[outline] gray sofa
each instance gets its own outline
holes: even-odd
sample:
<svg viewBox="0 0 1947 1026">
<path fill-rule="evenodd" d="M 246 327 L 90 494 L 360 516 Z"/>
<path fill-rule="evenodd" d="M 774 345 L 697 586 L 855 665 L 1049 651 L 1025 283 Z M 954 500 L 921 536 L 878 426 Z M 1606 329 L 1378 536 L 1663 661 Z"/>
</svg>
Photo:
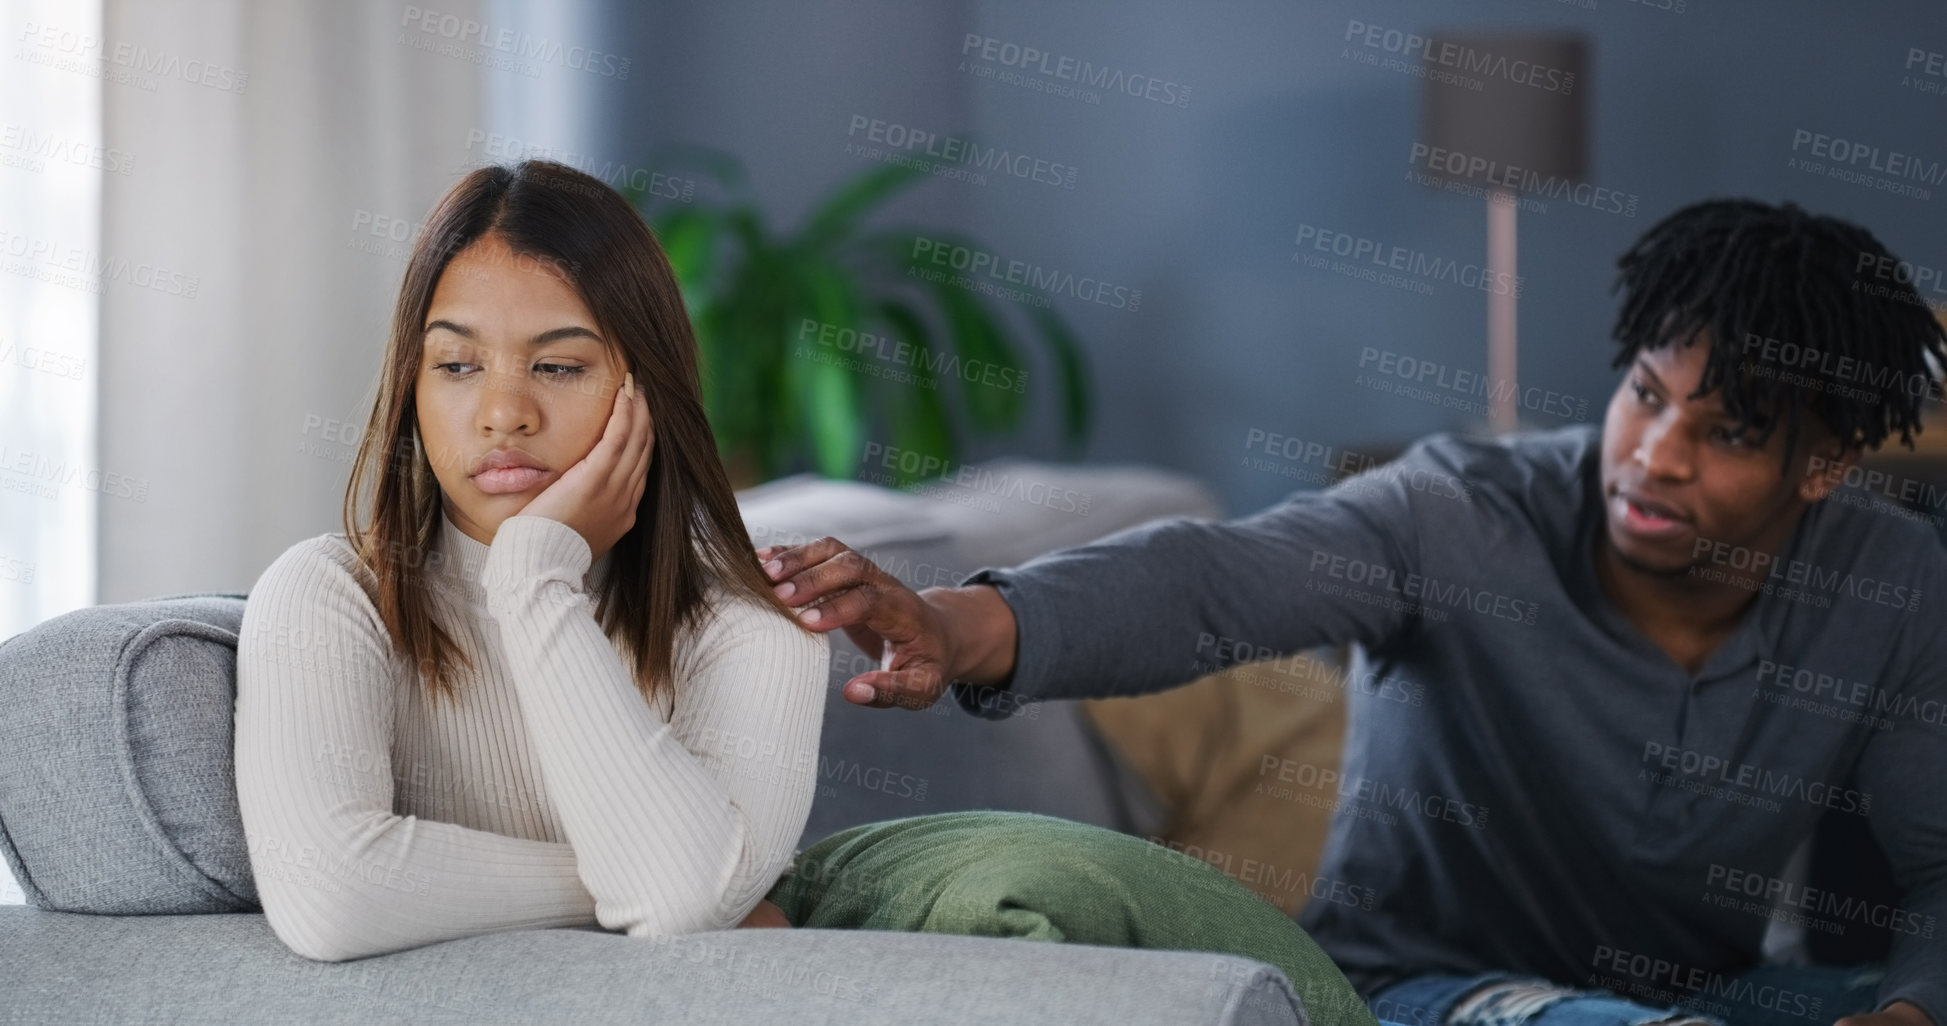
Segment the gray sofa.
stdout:
<svg viewBox="0 0 1947 1026">
<path fill-rule="evenodd" d="M 1288 980 L 1271 965 L 1239 957 L 957 936 L 833 930 L 730 930 L 649 942 L 591 929 L 502 931 L 346 963 L 314 963 L 290 952 L 271 932 L 257 906 L 228 767 L 235 642 L 245 595 L 176 596 L 74 611 L 0 643 L 0 852 L 30 903 L 0 908 L 0 1022 L 452 1022 L 885 1023 L 1301 1023 L 1307 1020 Z M 818 791 L 804 843 L 860 822 L 969 808 L 1022 808 L 1141 834 L 1158 825 L 1156 805 L 1071 703 L 1030 707 L 1006 722 L 981 721 L 943 703 L 925 712 L 858 709 L 837 692 L 866 658 L 836 633 Z M 1006 564 L 1162 515 L 1216 515 L 1209 496 L 1186 479 L 1140 470 L 1000 463 L 930 499 L 854 483 L 787 479 L 739 495 L 755 545 L 796 542 L 831 533 L 914 585 L 950 584 L 982 565 Z"/>
</svg>

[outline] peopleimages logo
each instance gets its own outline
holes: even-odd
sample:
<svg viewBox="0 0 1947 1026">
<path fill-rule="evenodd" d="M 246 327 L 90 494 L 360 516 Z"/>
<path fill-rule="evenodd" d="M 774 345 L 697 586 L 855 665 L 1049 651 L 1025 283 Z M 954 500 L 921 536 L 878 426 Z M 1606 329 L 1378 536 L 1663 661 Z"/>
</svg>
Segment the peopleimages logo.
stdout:
<svg viewBox="0 0 1947 1026">
<path fill-rule="evenodd" d="M 10 364 L 55 377 L 71 380 L 80 380 L 85 374 L 90 361 L 86 358 L 42 347 L 24 346 L 0 338 L 0 365 Z"/>
<path fill-rule="evenodd" d="M 1919 611 L 1924 596 L 1923 589 L 1885 579 L 1857 575 L 1846 567 L 1826 567 L 1760 549 L 1700 537 L 1693 543 L 1693 561 L 1689 575 L 1827 608 L 1833 595 L 1877 604 L 1911 613 Z M 1725 566 L 1737 573 L 1726 573 Z"/>
<path fill-rule="evenodd" d="M 554 161 L 566 165 L 600 180 L 618 191 L 632 190 L 647 196 L 689 203 L 693 199 L 696 181 L 610 160 L 598 161 L 586 153 L 558 148 L 472 127 L 467 133 L 465 147 L 468 156 L 456 173 L 498 162 L 535 159 Z M 555 179 L 556 188 L 574 188 L 573 184 Z M 476 146 L 480 149 L 479 158 L 474 153 Z"/>
<path fill-rule="evenodd" d="M 131 261 L 124 257 L 106 257 L 87 248 L 68 245 L 60 241 L 18 233 L 0 225 L 0 259 L 0 270 L 99 295 L 104 284 L 126 284 L 184 298 L 194 299 L 200 286 L 200 277 L 143 262 Z"/>
<path fill-rule="evenodd" d="M 1722 792 L 1713 796 L 1735 800 L 1764 795 L 1788 798 L 1839 811 L 1867 815 L 1871 812 L 1872 796 L 1867 793 L 1783 771 L 1774 771 L 1765 767 L 1686 747 L 1646 741 L 1640 758 L 1646 778 L 1665 786 L 1682 786 L 1679 781 L 1707 786 L 1714 784 L 1723 785 Z M 1750 800 L 1740 804 L 1757 804 Z M 1779 809 L 1766 806 L 1771 812 Z"/>
<path fill-rule="evenodd" d="M 1836 353 L 1816 347 L 1747 332 L 1742 349 L 1745 369 L 1759 376 L 1770 377 L 1783 382 L 1871 403 L 1880 403 L 1881 391 L 1894 391 L 1936 402 L 1942 399 L 1941 382 L 1925 370 L 1908 373 L 1848 355 Z"/>
<path fill-rule="evenodd" d="M 1354 384 L 1415 398 L 1404 388 L 1394 388 L 1388 379 L 1396 379 L 1410 386 L 1425 386 L 1457 395 L 1482 397 L 1492 403 L 1511 402 L 1523 409 L 1579 422 L 1587 419 L 1590 400 L 1535 386 L 1521 386 L 1518 382 L 1493 379 L 1477 371 L 1455 368 L 1440 362 L 1364 345 L 1357 365 L 1363 372 Z M 1485 410 L 1488 404 L 1470 404 Z"/>
<path fill-rule="evenodd" d="M 15 559 L 11 557 L 0 556 L 0 581 L 14 582 L 24 584 L 32 583 L 34 579 L 36 564 Z"/>
<path fill-rule="evenodd" d="M 1139 309 L 1142 291 L 1089 276 L 1080 276 L 1015 259 L 1003 260 L 992 253 L 947 241 L 915 236 L 909 258 L 909 276 L 945 268 L 960 273 L 964 280 L 954 283 L 978 291 L 985 291 L 977 286 L 1000 283 L 1046 294 L 1061 294 L 1082 301 L 1134 313 Z M 1031 292 L 1023 294 L 1029 298 L 1038 298 Z"/>
<path fill-rule="evenodd" d="M 1380 241 L 1309 223 L 1301 223 L 1295 237 L 1293 261 L 1395 286 L 1382 272 L 1392 271 L 1416 280 L 1399 287 L 1429 295 L 1431 282 L 1444 282 L 1497 295 L 1520 297 L 1524 286 L 1523 278 L 1503 271 L 1492 271 L 1483 266 Z M 1313 258 L 1308 251 L 1344 258 L 1346 266 L 1337 268 L 1322 258 Z"/>
<path fill-rule="evenodd" d="M 1481 182 L 1495 187 L 1552 199 L 1562 199 L 1595 211 L 1635 217 L 1640 198 L 1635 194 L 1557 176 L 1543 174 L 1481 156 L 1415 142 L 1409 150 L 1409 163 L 1435 173 Z"/>
<path fill-rule="evenodd" d="M 1938 95 L 1947 90 L 1947 53 L 1912 47 L 1907 52 L 1902 80 L 1903 86 L 1925 93 Z"/>
<path fill-rule="evenodd" d="M 1842 181 L 1862 187 L 1924 201 L 1932 198 L 1928 186 L 1938 186 L 1947 180 L 1947 163 L 1801 128 L 1794 130 L 1787 168 Z"/>
<path fill-rule="evenodd" d="M 1290 800 L 1299 800 L 1304 791 L 1331 792 L 1335 797 L 1330 806 L 1336 810 L 1342 801 L 1362 806 L 1352 813 L 1392 825 L 1397 819 L 1382 810 L 1391 809 L 1478 829 L 1487 828 L 1490 811 L 1488 807 L 1434 792 L 1422 792 L 1416 787 L 1396 785 L 1368 777 L 1343 775 L 1339 769 L 1267 754 L 1260 756 L 1259 783 L 1253 792 Z M 1279 783 L 1296 785 L 1300 792 L 1263 781 L 1269 775 Z"/>
<path fill-rule="evenodd" d="M 1355 669 L 1353 664 L 1318 658 L 1306 651 L 1291 652 L 1230 637 L 1200 631 L 1192 668 L 1198 676 L 1232 669 L 1259 686 L 1286 692 L 1312 690 L 1286 687 L 1283 681 L 1265 679 L 1258 671 L 1294 681 L 1319 683 L 1330 689 L 1337 689 L 1414 706 L 1425 705 L 1424 686 L 1400 677 L 1383 675 L 1369 667 Z M 1312 692 L 1314 699 L 1333 700 L 1327 692 Z"/>
<path fill-rule="evenodd" d="M 1281 456 L 1284 460 L 1318 465 L 1330 475 L 1332 480 L 1357 474 L 1386 462 L 1376 457 L 1347 449 L 1341 449 L 1322 442 L 1271 432 L 1258 428 L 1249 428 L 1246 433 L 1245 448 L 1252 451 L 1261 450 L 1267 456 Z"/>
<path fill-rule="evenodd" d="M 1814 455 L 1808 460 L 1807 473 L 1821 475 L 1830 483 L 1852 485 L 1875 495 L 1882 495 L 1899 503 L 1919 505 L 1927 509 L 1947 509 L 1947 486 L 1926 479 L 1893 474 L 1882 469 L 1862 467 L 1855 461 L 1834 460 L 1824 456 Z"/>
<path fill-rule="evenodd" d="M 1808 1018 L 1820 1023 L 1829 1022 L 1831 1017 L 1821 1017 L 1823 998 L 1735 976 L 1599 944 L 1590 963 L 1596 968 L 1588 982 L 1621 994 L 1663 1004 L 1672 1004 L 1725 1018 L 1732 1018 L 1733 1004 L 1761 1008 L 1783 1015 Z"/>
<path fill-rule="evenodd" d="M 8 163 L 38 172 L 42 170 L 46 160 L 94 169 L 126 176 L 134 170 L 135 156 L 129 152 L 85 142 L 57 133 L 39 132 L 30 127 L 17 124 L 9 124 L 0 129 L 0 149 L 14 153 L 0 153 L 0 163 Z"/>
<path fill-rule="evenodd" d="M 993 496 L 1085 516 L 1090 512 L 1092 494 L 1054 486 L 1041 480 L 954 461 L 947 458 L 875 442 L 868 442 L 860 462 L 869 479 L 891 484 L 894 471 L 931 483 L 933 487 L 915 492 L 951 499 L 950 491 L 957 490 L 976 495 Z M 871 470 L 871 465 L 876 462 L 886 473 Z M 989 511 L 1000 512 L 996 503 Z"/>
<path fill-rule="evenodd" d="M 1855 265 L 1854 290 L 1881 297 L 1898 298 L 1906 302 L 1929 306 L 1937 311 L 1947 311 L 1947 275 L 1938 267 L 1902 261 L 1890 256 L 1861 250 Z M 1910 297 L 1892 286 L 1905 286 L 1913 292 Z M 1863 281 L 1868 276 L 1876 280 L 1877 284 Z"/>
<path fill-rule="evenodd" d="M 1936 934 L 1936 917 L 1862 899 L 1831 890 L 1750 871 L 1713 863 L 1706 873 L 1706 886 L 1764 901 L 1768 906 L 1774 904 L 1841 921 L 1848 920 L 1907 935 L 1931 938 Z"/>
<path fill-rule="evenodd" d="M 1924 702 L 1916 697 L 1888 691 L 1869 682 L 1780 664 L 1766 658 L 1760 662 L 1752 697 L 1781 707 L 1799 710 L 1847 722 L 1862 723 L 1878 730 L 1891 730 L 1895 723 L 1885 713 L 1918 719 L 1936 725 L 1940 725 L 1943 702 L 1930 699 Z"/>
<path fill-rule="evenodd" d="M 449 41 L 459 46 L 473 46 L 511 57 L 559 66 L 620 81 L 628 79 L 633 59 L 501 26 L 496 28 L 473 19 L 407 4 L 402 10 L 401 28 Z M 484 56 L 457 51 L 446 55 L 471 60 L 475 63 L 489 63 Z M 512 63 L 503 66 L 510 70 L 523 70 Z"/>
<path fill-rule="evenodd" d="M 1489 50 L 1452 40 L 1435 42 L 1432 38 L 1354 19 L 1349 21 L 1343 40 L 1366 48 L 1486 78 L 1496 78 L 1512 83 L 1566 96 L 1572 94 L 1576 78 L 1576 73 L 1522 59 L 1513 60 Z"/>
<path fill-rule="evenodd" d="M 1947 163 L 1917 156 L 1804 129 L 1796 129 L 1793 135 L 1792 150 L 1855 167 L 1860 167 L 1896 178 L 1907 178 L 1929 185 L 1940 185 L 1947 180 Z"/>
<path fill-rule="evenodd" d="M 1175 82 L 1099 64 L 976 33 L 967 33 L 963 41 L 962 56 L 1030 75 L 1044 76 L 1059 83 L 1075 83 L 1088 88 L 1126 95 L 1168 106 L 1183 108 L 1189 104 L 1190 87 Z M 1086 96 L 1073 88 L 1053 88 L 1027 79 L 1017 83 L 1052 94 Z"/>
<path fill-rule="evenodd" d="M 1285 893 L 1304 893 L 1315 899 L 1367 910 L 1373 909 L 1377 892 L 1373 889 L 1307 873 L 1303 870 L 1281 869 L 1274 864 L 1152 834 L 1147 837 L 1154 847 L 1147 854 L 1207 864 L 1218 869 L 1239 882 Z"/>
<path fill-rule="evenodd" d="M 1078 171 L 1072 166 L 993 146 L 986 146 L 969 139 L 935 132 L 854 113 L 851 118 L 847 134 L 849 138 L 878 144 L 891 150 L 920 155 L 945 164 L 963 166 L 1066 189 L 1073 189 Z M 882 155 L 868 150 L 862 154 L 874 158 Z"/>
<path fill-rule="evenodd" d="M 797 336 L 798 343 L 814 342 L 819 346 L 862 357 L 869 355 L 877 359 L 937 376 L 957 377 L 968 383 L 985 385 L 1018 394 L 1026 391 L 1027 372 L 1023 369 L 974 358 L 963 358 L 959 353 L 920 348 L 904 340 L 811 319 L 803 318 Z M 936 389 L 938 380 L 915 376 L 909 383 Z"/>
<path fill-rule="evenodd" d="M 1322 587 L 1316 578 L 1321 576 L 1353 585 L 1378 589 L 1379 593 L 1403 596 L 1418 605 L 1467 610 L 1483 615 L 1532 626 L 1537 622 L 1539 603 L 1467 584 L 1409 572 L 1402 573 L 1396 568 L 1316 549 L 1310 557 L 1305 586 L 1310 591 Z"/>
<path fill-rule="evenodd" d="M 77 59 L 77 64 L 55 64 L 63 70 L 76 71 L 96 77 L 106 77 L 154 92 L 154 77 L 173 79 L 241 95 L 248 86 L 249 72 L 196 57 L 189 57 L 125 40 L 109 40 L 87 32 L 28 21 L 16 38 L 24 43 Z M 23 47 L 15 56 L 33 63 L 51 63 L 38 54 Z M 111 67 L 117 74 L 106 74 Z"/>
</svg>

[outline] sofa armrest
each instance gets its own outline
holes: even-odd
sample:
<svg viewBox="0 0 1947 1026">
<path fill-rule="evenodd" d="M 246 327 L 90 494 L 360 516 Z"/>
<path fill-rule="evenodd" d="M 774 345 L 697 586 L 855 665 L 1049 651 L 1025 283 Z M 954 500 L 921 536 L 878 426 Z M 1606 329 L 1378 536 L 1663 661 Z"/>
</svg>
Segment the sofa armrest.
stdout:
<svg viewBox="0 0 1947 1026">
<path fill-rule="evenodd" d="M 317 963 L 293 954 L 275 938 L 262 915 L 96 916 L 0 907 L 1 1022 L 89 1021 L 302 1022 L 324 1023 L 534 1021 L 697 1024 L 775 1022 L 900 1026 L 914 1022 L 966 1026 L 1037 1021 L 1142 1026 L 1297 1024 L 1306 1021 L 1290 984 L 1276 968 L 1250 959 L 1205 953 L 1127 949 L 994 938 L 849 930 L 773 929 L 717 931 L 654 942 L 591 929 L 522 930 L 477 936 L 346 963 Z"/>
</svg>

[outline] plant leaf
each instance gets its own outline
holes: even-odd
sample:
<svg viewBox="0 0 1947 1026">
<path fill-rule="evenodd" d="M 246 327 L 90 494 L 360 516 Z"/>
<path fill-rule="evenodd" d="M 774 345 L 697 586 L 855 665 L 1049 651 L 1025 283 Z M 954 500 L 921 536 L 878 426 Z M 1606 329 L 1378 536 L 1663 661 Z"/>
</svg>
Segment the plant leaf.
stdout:
<svg viewBox="0 0 1947 1026">
<path fill-rule="evenodd" d="M 971 426 L 980 433 L 997 434 L 1017 426 L 1025 410 L 1024 395 L 1014 389 L 1025 381 L 1019 359 L 984 302 L 949 279 L 930 283 L 944 314 L 957 359 L 948 361 L 944 369 L 957 379 Z"/>
<path fill-rule="evenodd" d="M 1079 448 L 1086 438 L 1092 418 L 1091 397 L 1085 355 L 1078 340 L 1063 318 L 1051 308 L 1036 307 L 1029 312 L 1052 352 L 1060 381 L 1059 388 L 1064 440 L 1071 448 Z"/>
<path fill-rule="evenodd" d="M 821 475 L 845 479 L 853 476 L 864 442 L 866 412 L 861 406 L 856 376 L 833 354 L 824 353 L 816 346 L 805 347 L 795 340 L 804 336 L 801 326 L 804 320 L 858 330 L 860 305 L 853 280 L 837 268 L 802 253 L 793 265 L 802 287 L 806 317 L 793 317 L 783 342 L 791 354 L 787 364 L 808 383 L 806 419 L 814 461 Z"/>
<path fill-rule="evenodd" d="M 686 307 L 695 308 L 707 301 L 711 283 L 718 279 L 719 241 L 723 233 L 721 221 L 714 211 L 690 207 L 678 209 L 658 219 L 654 232 L 676 276 Z"/>
<path fill-rule="evenodd" d="M 924 465 L 951 467 L 960 454 L 960 428 L 989 436 L 1019 427 L 1029 400 L 1013 387 L 1025 367 L 1020 342 L 1046 347 L 1058 382 L 1049 392 L 1060 405 L 1064 438 L 1072 446 L 1084 438 L 1092 413 L 1086 363 L 1072 328 L 1050 308 L 1033 304 L 1012 313 L 967 287 L 989 279 L 962 260 L 959 272 L 927 258 L 961 245 L 981 254 L 992 250 L 956 232 L 926 228 L 864 230 L 863 223 L 899 191 L 926 176 L 913 168 L 882 164 L 847 180 L 816 204 L 793 237 L 773 235 L 737 160 L 719 150 L 670 147 L 648 169 L 669 175 L 690 168 L 724 188 L 696 191 L 696 203 L 672 200 L 666 191 L 636 197 L 638 208 L 655 205 L 654 223 L 695 327 L 707 414 L 722 454 L 766 478 L 808 464 L 827 477 L 853 477 L 867 435 L 926 458 Z M 912 360 L 862 370 L 848 361 L 885 358 L 824 347 L 804 331 L 806 322 L 839 330 L 878 331 L 911 347 Z M 910 485 L 918 473 L 897 473 L 896 483 Z"/>
<path fill-rule="evenodd" d="M 818 251 L 850 233 L 865 215 L 900 189 L 923 177 L 922 171 L 899 165 L 886 165 L 871 170 L 844 186 L 826 200 L 806 219 L 793 244 L 807 251 Z"/>
<path fill-rule="evenodd" d="M 932 336 L 923 319 L 907 304 L 894 300 L 881 303 L 877 311 L 888 326 L 890 336 L 911 345 L 916 355 L 915 375 L 920 381 L 887 383 L 890 396 L 886 432 L 891 446 L 937 459 L 941 466 L 950 468 L 958 464 L 960 452 L 938 376 L 924 369 L 934 365 Z M 896 483 L 903 487 L 920 479 L 917 472 L 909 473 L 894 469 Z"/>
</svg>

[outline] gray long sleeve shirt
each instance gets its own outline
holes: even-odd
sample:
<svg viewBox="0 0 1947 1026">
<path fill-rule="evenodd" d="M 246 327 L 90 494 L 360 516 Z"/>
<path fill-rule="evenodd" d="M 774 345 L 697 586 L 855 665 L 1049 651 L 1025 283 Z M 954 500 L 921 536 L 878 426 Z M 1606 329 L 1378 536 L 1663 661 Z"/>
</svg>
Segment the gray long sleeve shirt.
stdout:
<svg viewBox="0 0 1947 1026">
<path fill-rule="evenodd" d="M 1028 701 L 1153 693 L 1227 666 L 1335 643 L 1356 643 L 1348 674 L 1349 734 L 1342 766 L 1315 766 L 1260 752 L 1260 793 L 1334 808 L 1331 834 L 1301 922 L 1364 993 L 1415 972 L 1512 970 L 1645 995 L 1733 996 L 1734 974 L 1755 964 L 1771 918 L 1830 933 L 1883 925 L 1896 935 L 1878 1006 L 1909 999 L 1947 1026 L 1947 788 L 1947 553 L 1927 526 L 1891 512 L 1884 500 L 1850 485 L 1809 509 L 1734 633 L 1691 675 L 1610 605 L 1596 580 L 1593 556 L 1604 519 L 1599 487 L 1600 429 L 1580 425 L 1488 443 L 1433 435 L 1392 463 L 1238 520 L 1161 520 L 1009 569 L 983 568 L 964 582 L 995 585 L 1019 623 L 1013 698 L 955 683 L 951 693 L 969 713 L 999 719 Z M 1906 897 L 1895 908 L 1786 879 L 1785 863 L 1825 813 L 1867 816 Z M 1729 548 L 1704 554 L 1701 573 L 1749 568 L 1753 553 Z M 1313 674 L 1316 663 L 1280 659 L 1270 671 Z"/>
</svg>

